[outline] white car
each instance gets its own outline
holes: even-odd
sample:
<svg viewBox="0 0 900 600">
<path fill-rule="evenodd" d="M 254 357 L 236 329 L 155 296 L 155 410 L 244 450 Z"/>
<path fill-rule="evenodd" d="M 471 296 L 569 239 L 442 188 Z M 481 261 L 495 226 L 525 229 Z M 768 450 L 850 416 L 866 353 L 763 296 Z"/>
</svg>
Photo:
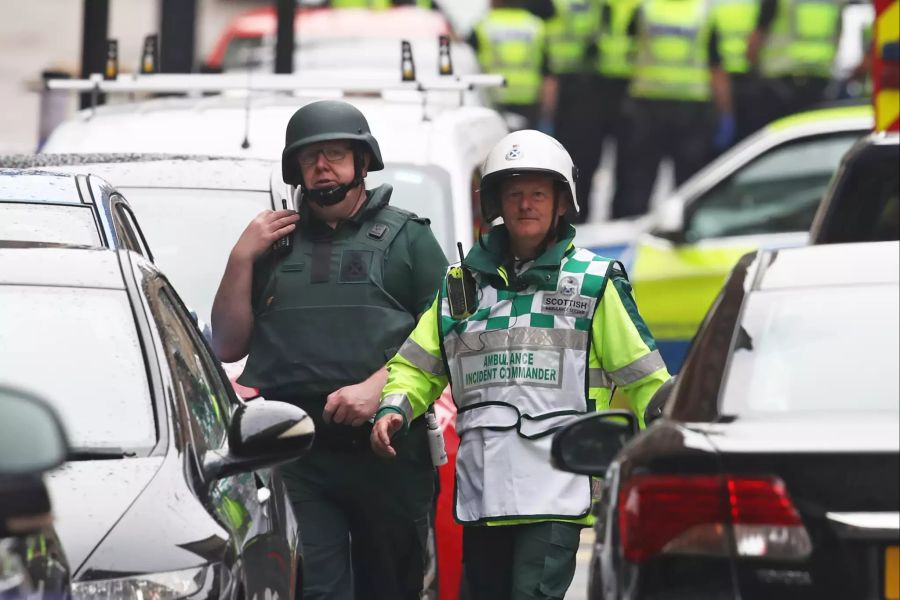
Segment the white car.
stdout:
<svg viewBox="0 0 900 600">
<path fill-rule="evenodd" d="M 456 243 L 460 241 L 465 249 L 471 246 L 478 221 L 476 192 L 483 156 L 509 131 L 502 116 L 492 109 L 449 102 L 446 95 L 460 92 L 410 92 L 402 89 L 395 94 L 389 91 L 374 96 L 337 94 L 356 106 L 366 115 L 384 157 L 385 170 L 370 174 L 366 181 L 369 188 L 387 182 L 395 187 L 391 203 L 431 220 L 433 231 L 450 259 L 456 256 Z M 135 103 L 110 105 L 86 110 L 60 125 L 52 134 L 42 150 L 48 153 L 156 153 L 240 157 L 280 161 L 287 121 L 297 109 L 323 95 L 291 96 L 266 93 L 243 98 L 223 95 L 200 98 L 162 98 Z M 430 94 L 439 94 L 433 101 Z"/>
</svg>

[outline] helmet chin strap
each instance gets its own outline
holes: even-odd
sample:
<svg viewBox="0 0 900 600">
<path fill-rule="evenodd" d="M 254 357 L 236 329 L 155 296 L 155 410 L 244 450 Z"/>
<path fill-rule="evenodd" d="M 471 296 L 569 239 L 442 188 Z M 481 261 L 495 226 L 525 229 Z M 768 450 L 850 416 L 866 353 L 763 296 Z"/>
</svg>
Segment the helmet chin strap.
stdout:
<svg viewBox="0 0 900 600">
<path fill-rule="evenodd" d="M 363 183 L 363 179 L 362 174 L 363 158 L 361 153 L 354 149 L 354 167 L 355 171 L 353 180 L 347 184 L 341 184 L 332 188 L 326 189 L 310 189 L 304 186 L 304 194 L 307 199 L 321 206 L 326 207 L 336 205 L 345 199 L 350 190 L 354 189 Z"/>
</svg>

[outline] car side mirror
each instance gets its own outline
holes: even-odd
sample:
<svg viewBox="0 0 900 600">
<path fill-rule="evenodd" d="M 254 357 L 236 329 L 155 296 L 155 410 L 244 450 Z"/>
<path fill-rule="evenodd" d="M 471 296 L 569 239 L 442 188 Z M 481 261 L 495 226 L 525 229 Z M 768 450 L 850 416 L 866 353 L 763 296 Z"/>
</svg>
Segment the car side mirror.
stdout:
<svg viewBox="0 0 900 600">
<path fill-rule="evenodd" d="M 304 455 L 311 448 L 315 435 L 313 420 L 300 408 L 291 404 L 258 398 L 241 405 L 234 413 L 228 435 L 229 447 L 226 453 L 209 451 L 204 460 L 204 474 L 209 481 L 237 474 L 274 466 L 291 461 Z"/>
<path fill-rule="evenodd" d="M 588 415 L 568 424 L 555 434 L 551 448 L 551 457 L 554 467 L 561 470 L 585 475 L 602 476 L 606 471 L 616 455 L 639 430 L 638 420 L 630 411 L 620 410 L 610 410 Z"/>
<path fill-rule="evenodd" d="M 658 210 L 656 222 L 651 232 L 655 236 L 669 241 L 675 244 L 681 244 L 685 242 L 684 229 L 685 220 L 684 216 L 685 206 L 683 202 L 679 197 L 667 199 Z"/>
<path fill-rule="evenodd" d="M 644 412 L 644 420 L 645 426 L 649 426 L 653 422 L 662 417 L 664 409 L 675 387 L 677 379 L 677 375 L 671 377 L 658 388 L 652 397 Z"/>
<path fill-rule="evenodd" d="M 23 475 L 37 475 L 61 465 L 65 461 L 68 454 L 68 443 L 61 421 L 51 406 L 39 398 L 21 390 L 0 386 L 0 477 L 9 477 Z"/>
<path fill-rule="evenodd" d="M 0 386 L 0 538 L 38 533 L 52 522 L 49 494 L 42 479 L 42 473 L 61 465 L 66 459 L 68 452 L 68 443 L 61 423 L 55 411 L 44 401 L 26 392 Z"/>
</svg>

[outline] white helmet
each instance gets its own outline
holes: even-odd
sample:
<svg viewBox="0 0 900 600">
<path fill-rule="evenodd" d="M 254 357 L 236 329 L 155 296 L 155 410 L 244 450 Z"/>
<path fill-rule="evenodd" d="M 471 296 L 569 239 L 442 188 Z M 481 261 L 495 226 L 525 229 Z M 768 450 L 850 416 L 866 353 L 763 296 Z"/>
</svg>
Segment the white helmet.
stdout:
<svg viewBox="0 0 900 600">
<path fill-rule="evenodd" d="M 507 135 L 490 151 L 484 163 L 481 177 L 480 198 L 482 218 L 485 223 L 489 223 L 500 216 L 500 183 L 506 177 L 527 173 L 546 174 L 552 176 L 555 180 L 568 184 L 571 194 L 574 211 L 579 211 L 575 185 L 577 171 L 568 152 L 555 138 L 535 130 L 520 130 Z"/>
</svg>

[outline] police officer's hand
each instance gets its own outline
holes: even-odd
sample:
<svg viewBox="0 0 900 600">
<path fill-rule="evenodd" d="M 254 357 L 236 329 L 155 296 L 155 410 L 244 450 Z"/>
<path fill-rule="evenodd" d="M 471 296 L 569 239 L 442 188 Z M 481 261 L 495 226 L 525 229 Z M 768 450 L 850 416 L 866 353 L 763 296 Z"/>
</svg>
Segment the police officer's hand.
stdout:
<svg viewBox="0 0 900 600">
<path fill-rule="evenodd" d="M 326 423 L 332 422 L 355 427 L 362 425 L 374 415 L 379 405 L 381 386 L 368 381 L 344 387 L 337 390 L 329 395 L 323 411 L 323 418 Z"/>
<path fill-rule="evenodd" d="M 300 217 L 294 210 L 267 210 L 256 216 L 244 230 L 234 248 L 233 254 L 238 257 L 253 262 L 268 250 L 275 241 L 293 232 Z"/>
<path fill-rule="evenodd" d="M 397 413 L 386 413 L 375 422 L 370 438 L 372 448 L 376 455 L 387 458 L 392 458 L 396 456 L 396 451 L 391 444 L 391 438 L 395 434 L 403 427 L 403 416 Z"/>
</svg>

